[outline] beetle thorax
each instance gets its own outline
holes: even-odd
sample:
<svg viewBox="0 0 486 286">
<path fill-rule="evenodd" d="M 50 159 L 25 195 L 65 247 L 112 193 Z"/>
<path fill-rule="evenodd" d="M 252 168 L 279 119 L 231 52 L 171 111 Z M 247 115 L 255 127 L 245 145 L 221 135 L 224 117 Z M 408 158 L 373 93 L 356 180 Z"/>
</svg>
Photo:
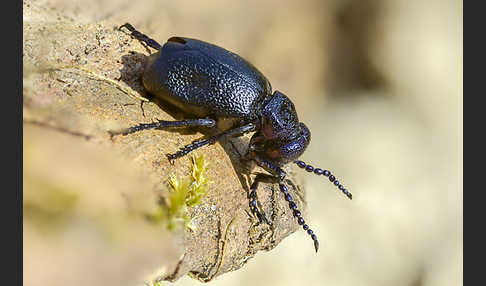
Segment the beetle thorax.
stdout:
<svg viewBox="0 0 486 286">
<path fill-rule="evenodd" d="M 261 127 L 262 133 L 267 140 L 271 140 L 273 139 L 294 137 L 299 122 L 295 107 L 288 97 L 279 91 L 275 91 L 272 97 L 264 107 L 261 118 Z"/>
<path fill-rule="evenodd" d="M 287 96 L 277 91 L 275 91 L 272 97 L 264 107 L 261 115 L 260 124 L 260 131 L 254 134 L 250 142 L 250 149 L 255 155 L 271 161 L 278 165 L 282 165 L 298 158 L 304 152 L 310 141 L 310 133 L 308 129 L 304 124 L 299 122 L 294 105 Z"/>
</svg>

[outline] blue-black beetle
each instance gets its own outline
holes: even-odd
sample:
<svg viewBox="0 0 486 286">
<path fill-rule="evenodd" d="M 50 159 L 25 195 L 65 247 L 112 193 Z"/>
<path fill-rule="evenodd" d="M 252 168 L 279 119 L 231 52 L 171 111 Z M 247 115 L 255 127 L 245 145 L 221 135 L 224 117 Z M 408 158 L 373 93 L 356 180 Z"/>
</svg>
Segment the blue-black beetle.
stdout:
<svg viewBox="0 0 486 286">
<path fill-rule="evenodd" d="M 254 161 L 270 173 L 272 178 L 278 180 L 280 189 L 298 222 L 313 239 L 316 253 L 319 245 L 316 236 L 303 219 L 284 182 L 286 174 L 281 168 L 286 163 L 293 162 L 306 171 L 325 176 L 345 194 L 351 199 L 352 195 L 343 186 L 329 171 L 313 167 L 298 159 L 310 142 L 310 132 L 304 123 L 299 122 L 294 105 L 288 97 L 279 91 L 272 92 L 272 88 L 266 77 L 251 64 L 239 56 L 218 46 L 194 39 L 179 37 L 170 37 L 163 46 L 137 30 L 127 22 L 118 29 L 126 28 L 134 38 L 157 50 L 157 52 L 149 56 L 142 79 L 144 86 L 148 92 L 199 118 L 177 121 L 162 121 L 134 126 L 126 129 L 124 135 L 146 129 L 182 127 L 215 127 L 221 122 L 230 123 L 231 127 L 212 137 L 199 140 L 185 146 L 175 153 L 166 155 L 171 162 L 202 146 L 213 144 L 223 136 L 239 136 L 251 132 L 255 132 L 251 139 L 246 157 Z M 250 187 L 249 202 L 250 208 L 260 221 L 267 221 L 258 209 L 256 190 L 259 183 L 269 175 L 258 174 Z"/>
</svg>

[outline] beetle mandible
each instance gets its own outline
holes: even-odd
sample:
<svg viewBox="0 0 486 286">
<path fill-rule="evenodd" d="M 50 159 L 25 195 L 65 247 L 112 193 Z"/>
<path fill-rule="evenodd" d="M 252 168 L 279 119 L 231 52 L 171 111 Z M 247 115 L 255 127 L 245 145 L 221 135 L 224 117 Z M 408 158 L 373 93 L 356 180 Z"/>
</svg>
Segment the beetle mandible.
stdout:
<svg viewBox="0 0 486 286">
<path fill-rule="evenodd" d="M 317 253 L 319 245 L 316 235 L 305 222 L 285 184 L 286 173 L 281 167 L 286 164 L 292 162 L 309 172 L 319 175 L 324 175 L 351 200 L 353 196 L 329 171 L 313 167 L 298 159 L 304 152 L 310 141 L 311 135 L 305 124 L 299 121 L 294 104 L 286 95 L 278 91 L 272 92 L 271 84 L 263 74 L 251 64 L 236 54 L 215 45 L 194 39 L 179 37 L 172 37 L 162 46 L 157 42 L 138 31 L 130 24 L 126 23 L 118 28 L 127 28 L 131 36 L 158 51 L 148 57 L 142 79 L 145 89 L 150 93 L 198 118 L 178 121 L 161 121 L 138 125 L 127 129 L 121 134 L 125 135 L 146 129 L 184 127 L 204 127 L 215 128 L 220 121 L 230 122 L 232 127 L 212 137 L 195 141 L 183 147 L 175 153 L 166 155 L 170 162 L 184 156 L 190 152 L 203 146 L 213 144 L 222 138 L 228 136 L 241 136 L 247 133 L 254 132 L 250 140 L 246 158 L 254 161 L 272 175 L 257 174 L 250 187 L 249 201 L 250 209 L 258 218 L 260 222 L 267 221 L 258 208 L 256 191 L 259 183 L 269 177 L 276 180 L 298 223 L 312 238 Z"/>
</svg>

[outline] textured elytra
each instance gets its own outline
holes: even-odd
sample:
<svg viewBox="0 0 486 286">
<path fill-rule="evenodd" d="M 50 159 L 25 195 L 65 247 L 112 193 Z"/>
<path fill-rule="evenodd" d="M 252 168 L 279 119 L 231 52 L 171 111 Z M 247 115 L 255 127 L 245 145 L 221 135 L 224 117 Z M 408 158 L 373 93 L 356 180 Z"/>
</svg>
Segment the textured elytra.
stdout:
<svg viewBox="0 0 486 286">
<path fill-rule="evenodd" d="M 149 60 L 144 75 L 143 82 L 148 91 L 168 101 L 182 109 L 190 113 L 201 116 L 214 115 L 222 117 L 235 117 L 248 120 L 256 118 L 258 107 L 271 93 L 271 87 L 268 81 L 257 69 L 235 54 L 213 45 L 196 40 L 184 38 L 186 44 L 170 41 L 165 44 L 160 51 Z"/>
</svg>

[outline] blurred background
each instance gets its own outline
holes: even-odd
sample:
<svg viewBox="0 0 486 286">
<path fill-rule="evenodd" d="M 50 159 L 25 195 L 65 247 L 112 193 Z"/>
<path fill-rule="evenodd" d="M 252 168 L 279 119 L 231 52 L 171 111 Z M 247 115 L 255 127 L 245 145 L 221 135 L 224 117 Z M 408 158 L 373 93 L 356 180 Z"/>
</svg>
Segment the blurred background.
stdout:
<svg viewBox="0 0 486 286">
<path fill-rule="evenodd" d="M 309 237 L 301 230 L 287 238 L 272 251 L 259 253 L 240 270 L 222 275 L 210 283 L 214 285 L 428 285 L 462 285 L 463 272 L 462 149 L 463 65 L 462 56 L 463 2 L 455 0 L 386 0 L 232 1 L 168 1 L 88 0 L 80 1 L 40 0 L 35 2 L 58 12 L 80 23 L 113 22 L 121 24 L 129 22 L 141 31 L 162 43 L 168 38 L 175 35 L 200 39 L 219 45 L 240 55 L 254 64 L 270 81 L 273 87 L 289 96 L 296 106 L 300 120 L 306 123 L 312 133 L 312 141 L 302 159 L 313 166 L 331 170 L 354 195 L 350 202 L 325 179 L 304 172 L 308 212 L 306 219 L 318 236 L 321 244 L 319 254 L 315 253 Z M 184 276 L 175 285 L 198 285 L 202 283 Z"/>
</svg>

